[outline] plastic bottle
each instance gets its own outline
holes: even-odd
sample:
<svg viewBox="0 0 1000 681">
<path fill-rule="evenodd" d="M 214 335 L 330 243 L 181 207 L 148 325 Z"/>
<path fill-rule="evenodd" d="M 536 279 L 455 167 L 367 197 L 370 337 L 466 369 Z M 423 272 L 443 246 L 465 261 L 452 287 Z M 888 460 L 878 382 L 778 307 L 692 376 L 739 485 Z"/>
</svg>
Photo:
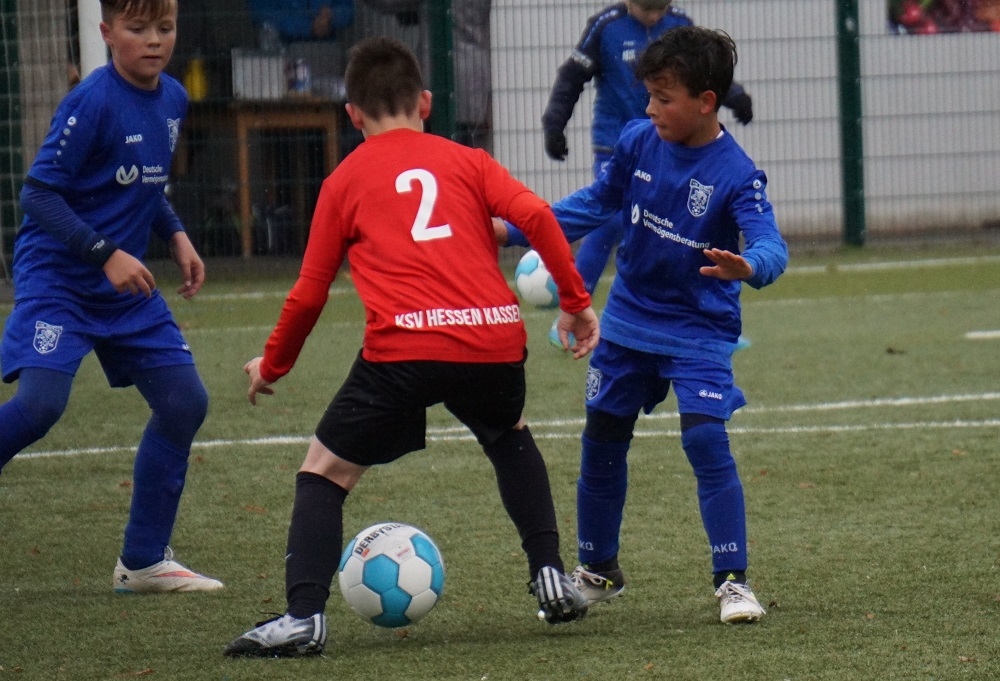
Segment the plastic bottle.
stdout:
<svg viewBox="0 0 1000 681">
<path fill-rule="evenodd" d="M 208 94 L 208 80 L 203 58 L 196 54 L 189 62 L 183 81 L 184 86 L 191 101 L 202 101 Z"/>
</svg>

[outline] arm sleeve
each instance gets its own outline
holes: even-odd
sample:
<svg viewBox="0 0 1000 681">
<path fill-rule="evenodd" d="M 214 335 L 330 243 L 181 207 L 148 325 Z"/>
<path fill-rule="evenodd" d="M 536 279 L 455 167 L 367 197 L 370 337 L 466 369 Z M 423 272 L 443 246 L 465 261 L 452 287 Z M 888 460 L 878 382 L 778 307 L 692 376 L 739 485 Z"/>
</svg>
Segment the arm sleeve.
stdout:
<svg viewBox="0 0 1000 681">
<path fill-rule="evenodd" d="M 515 197 L 509 204 L 507 217 L 520 226 L 545 264 L 557 286 L 559 293 L 560 309 L 570 313 L 580 312 L 591 304 L 590 296 L 586 291 L 581 277 L 574 266 L 572 252 L 551 210 L 543 199 L 526 190 Z"/>
<path fill-rule="evenodd" d="M 589 186 L 581 189 L 553 204 L 553 210 L 567 239 L 571 243 L 576 242 L 613 217 L 620 209 L 619 205 L 605 197 L 606 189 L 598 180 Z"/>
<path fill-rule="evenodd" d="M 314 327 L 328 299 L 330 285 L 334 280 L 345 253 L 344 238 L 337 228 L 340 219 L 336 209 L 336 203 L 331 197 L 338 196 L 339 192 L 331 187 L 329 177 L 322 186 L 311 223 L 309 237 L 298 278 L 284 304 L 277 323 L 265 345 L 263 360 L 260 366 L 261 376 L 269 382 L 274 382 L 289 372 L 294 365 L 308 336 Z"/>
<path fill-rule="evenodd" d="M 263 360 L 260 366 L 261 375 L 267 382 L 274 382 L 288 373 L 294 365 L 308 336 L 315 325 L 325 305 L 329 291 L 329 283 L 301 274 L 286 299 L 275 327 L 265 345 Z"/>
<path fill-rule="evenodd" d="M 82 260 L 100 268 L 118 247 L 112 240 L 95 231 L 74 213 L 65 200 L 60 194 L 29 176 L 25 180 L 20 196 L 21 208 L 36 221 L 40 227 Z"/>
<path fill-rule="evenodd" d="M 746 185 L 738 194 L 734 204 L 734 216 L 744 237 L 745 247 L 741 254 L 752 267 L 753 273 L 745 282 L 753 288 L 759 289 L 772 283 L 783 273 L 788 263 L 788 249 L 778 229 L 772 207 L 766 198 L 765 191 L 767 179 L 763 171 L 757 169 L 747 180 Z"/>
<path fill-rule="evenodd" d="M 585 86 L 600 70 L 600 37 L 603 24 L 598 21 L 598 17 L 591 17 L 578 44 L 570 57 L 557 69 L 557 76 L 552 88 L 548 102 L 542 118 L 543 129 L 563 131 L 571 118 L 576 104 Z"/>
<path fill-rule="evenodd" d="M 776 230 L 773 234 L 760 234 L 752 238 L 747 237 L 747 245 L 742 255 L 750 264 L 754 272 L 745 282 L 756 290 L 773 283 L 782 274 L 787 266 L 788 260 L 787 246 Z"/>
<path fill-rule="evenodd" d="M 161 207 L 152 225 L 152 231 L 164 242 L 169 243 L 174 233 L 185 231 L 184 227 L 165 195 L 161 197 Z"/>
<path fill-rule="evenodd" d="M 573 243 L 581 239 L 619 213 L 621 198 L 618 192 L 599 178 L 589 186 L 578 190 L 555 203 L 551 208 L 567 241 Z M 505 246 L 533 247 L 534 243 L 518 225 L 505 221 L 508 237 Z"/>
</svg>

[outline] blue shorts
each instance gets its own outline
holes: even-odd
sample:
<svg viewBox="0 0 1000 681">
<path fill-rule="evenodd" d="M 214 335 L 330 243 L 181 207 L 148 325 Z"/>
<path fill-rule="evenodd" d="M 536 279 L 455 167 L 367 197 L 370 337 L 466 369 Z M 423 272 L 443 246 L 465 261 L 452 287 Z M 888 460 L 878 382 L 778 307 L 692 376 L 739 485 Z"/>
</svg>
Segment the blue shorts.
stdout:
<svg viewBox="0 0 1000 681">
<path fill-rule="evenodd" d="M 83 359 L 90 351 L 94 351 L 112 388 L 133 385 L 134 372 L 163 367 L 195 364 L 192 355 L 163 297 L 155 293 L 151 298 L 137 296 L 126 305 L 112 306 L 87 305 L 61 298 L 38 298 L 17 301 L 5 325 L 0 352 L 0 366 L 3 382 L 12 383 L 24 368 L 44 368 L 75 375 Z"/>
<path fill-rule="evenodd" d="M 715 363 L 693 358 L 660 355 L 629 349 L 602 338 L 594 350 L 588 370 L 585 394 L 586 410 L 598 410 L 618 416 L 633 417 L 641 410 L 648 414 L 665 399 L 672 383 L 677 400 L 679 413 L 707 415 L 728 421 L 734 411 L 747 403 L 742 392 L 735 384 L 732 370 Z"/>
</svg>

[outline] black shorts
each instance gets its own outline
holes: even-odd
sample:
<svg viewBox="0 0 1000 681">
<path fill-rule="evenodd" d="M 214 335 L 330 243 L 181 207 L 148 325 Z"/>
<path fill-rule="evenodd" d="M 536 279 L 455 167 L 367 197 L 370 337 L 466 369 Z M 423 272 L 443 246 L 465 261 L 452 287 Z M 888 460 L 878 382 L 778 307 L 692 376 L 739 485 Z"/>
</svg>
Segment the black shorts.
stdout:
<svg viewBox="0 0 1000 681">
<path fill-rule="evenodd" d="M 318 440 L 338 456 L 353 463 L 366 466 L 390 462 L 409 452 L 425 448 L 426 408 L 441 403 L 470 429 L 482 447 L 492 444 L 520 420 L 525 401 L 525 381 L 524 362 L 483 364 L 433 361 L 368 362 L 359 355 L 348 376 L 328 407 L 316 430 Z"/>
</svg>

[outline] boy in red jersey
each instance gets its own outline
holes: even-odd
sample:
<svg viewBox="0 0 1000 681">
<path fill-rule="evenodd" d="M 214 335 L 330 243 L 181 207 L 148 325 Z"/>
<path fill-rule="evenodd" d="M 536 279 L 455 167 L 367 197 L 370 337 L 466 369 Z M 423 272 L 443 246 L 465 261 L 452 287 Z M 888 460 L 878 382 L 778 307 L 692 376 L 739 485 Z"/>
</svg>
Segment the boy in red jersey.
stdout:
<svg viewBox="0 0 1000 681">
<path fill-rule="evenodd" d="M 584 617 L 588 603 L 564 574 L 554 509 L 545 464 L 521 415 L 525 396 L 524 366 L 526 334 L 515 297 L 497 263 L 497 247 L 490 216 L 500 216 L 520 226 L 545 261 L 560 291 L 560 334 L 572 334 L 574 357 L 583 357 L 598 343 L 598 323 L 567 243 L 549 207 L 486 153 L 423 132 L 423 121 L 429 116 L 431 95 L 424 89 L 417 60 L 407 47 L 389 38 L 374 38 L 354 46 L 346 72 L 347 114 L 366 139 L 322 184 L 300 273 L 261 356 L 246 363 L 251 404 L 258 394 L 273 394 L 270 385 L 289 372 L 324 306 L 330 286 L 345 256 L 367 315 L 363 346 L 348 376 L 321 419 L 296 479 L 296 492 L 286 554 L 286 612 L 234 639 L 224 651 L 227 656 L 293 656 L 321 654 L 326 640 L 325 606 L 343 542 L 343 505 L 347 495 L 370 465 L 387 463 L 425 446 L 426 408 L 440 402 L 474 433 L 496 472 L 501 499 L 520 536 L 529 564 L 530 587 L 546 620 L 553 625 Z"/>
</svg>

